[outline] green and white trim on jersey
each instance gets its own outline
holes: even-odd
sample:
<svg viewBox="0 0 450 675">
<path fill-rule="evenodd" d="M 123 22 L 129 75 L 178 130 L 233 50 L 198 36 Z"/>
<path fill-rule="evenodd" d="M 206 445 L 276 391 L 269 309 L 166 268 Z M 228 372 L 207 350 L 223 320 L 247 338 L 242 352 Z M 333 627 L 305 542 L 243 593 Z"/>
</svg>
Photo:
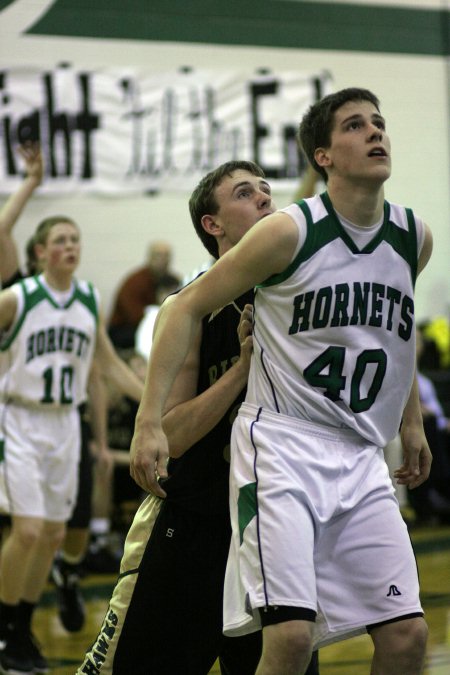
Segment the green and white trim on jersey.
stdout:
<svg viewBox="0 0 450 675">
<path fill-rule="evenodd" d="M 41 276 L 26 278 L 12 287 L 18 302 L 16 318 L 10 330 L 4 335 L 0 345 L 0 390 L 3 401 L 10 401 L 25 405 L 52 407 L 67 406 L 76 406 L 85 400 L 87 381 L 95 347 L 98 318 L 98 293 L 91 283 L 74 280 L 72 292 L 66 301 L 61 306 L 44 284 Z"/>
<path fill-rule="evenodd" d="M 423 238 L 424 224 L 408 209 L 385 201 L 383 222 L 373 237 L 362 249 L 358 248 L 340 222 L 326 192 L 284 209 L 296 223 L 302 245 L 287 269 L 258 286 L 255 299 L 254 326 L 254 357 L 250 372 L 247 401 L 273 411 L 330 426 L 351 428 L 378 446 L 383 446 L 397 433 L 413 377 L 415 361 L 414 311 L 413 292 L 417 272 L 418 244 Z"/>
</svg>

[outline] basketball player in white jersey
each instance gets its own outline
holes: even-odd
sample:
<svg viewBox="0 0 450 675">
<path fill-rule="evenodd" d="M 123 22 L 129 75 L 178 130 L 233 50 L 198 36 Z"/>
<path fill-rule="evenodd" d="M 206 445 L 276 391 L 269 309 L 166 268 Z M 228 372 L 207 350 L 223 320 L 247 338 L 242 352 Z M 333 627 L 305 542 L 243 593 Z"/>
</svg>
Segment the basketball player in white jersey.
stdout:
<svg viewBox="0 0 450 675">
<path fill-rule="evenodd" d="M 431 255 L 432 239 L 429 228 L 409 210 L 385 201 L 383 187 L 391 172 L 390 143 L 376 96 L 364 89 L 350 88 L 328 96 L 309 109 L 300 126 L 300 140 L 309 160 L 327 181 L 326 192 L 262 219 L 202 277 L 180 292 L 163 313 L 155 338 L 132 446 L 132 476 L 143 487 L 165 497 L 157 477 L 165 477 L 168 448 L 160 421 L 166 398 L 203 316 L 255 285 L 253 352 L 247 395 L 233 428 L 230 496 L 233 531 L 225 588 L 224 626 L 227 634 L 243 634 L 263 627 L 263 653 L 256 675 L 300 675 L 305 671 L 312 649 L 367 630 L 375 644 L 371 675 L 418 675 L 423 669 L 427 631 L 420 602 L 416 564 L 406 527 L 401 517 L 381 448 L 401 429 L 404 459 L 395 479 L 413 489 L 429 476 L 431 456 L 424 433 L 416 385 L 413 289 L 417 273 L 423 269 Z"/>
<path fill-rule="evenodd" d="M 31 634 L 21 628 L 37 602 L 46 583 L 55 552 L 60 546 L 76 499 L 80 440 L 80 427 L 77 407 L 86 399 L 86 385 L 94 353 L 101 370 L 124 393 L 139 401 L 143 384 L 115 353 L 107 335 L 99 307 L 98 293 L 90 283 L 76 280 L 73 276 L 80 258 L 80 233 L 77 225 L 64 215 L 45 219 L 38 227 L 35 236 L 35 249 L 43 274 L 22 280 L 0 294 L 0 330 L 1 460 L 0 507 L 12 517 L 11 533 L 3 547 L 0 566 L 0 664 L 3 672 L 46 672 L 47 664 Z"/>
</svg>

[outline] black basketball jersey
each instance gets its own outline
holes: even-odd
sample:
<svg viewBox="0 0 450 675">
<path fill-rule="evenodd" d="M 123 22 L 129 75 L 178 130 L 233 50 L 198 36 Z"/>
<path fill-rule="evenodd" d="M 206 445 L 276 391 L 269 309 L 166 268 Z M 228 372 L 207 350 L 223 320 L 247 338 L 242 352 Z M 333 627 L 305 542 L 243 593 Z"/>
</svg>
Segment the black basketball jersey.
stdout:
<svg viewBox="0 0 450 675">
<path fill-rule="evenodd" d="M 182 503 L 184 508 L 207 513 L 224 513 L 228 511 L 229 450 L 232 424 L 247 391 L 244 389 L 220 421 L 208 434 L 195 444 L 178 459 L 170 459 L 168 468 L 169 478 L 163 483 L 169 499 Z M 234 302 L 204 318 L 202 322 L 202 333 L 197 391 L 197 396 L 207 389 L 228 370 L 239 357 L 240 347 L 237 332 L 241 312 L 247 302 L 253 304 L 253 291 L 249 291 Z"/>
</svg>

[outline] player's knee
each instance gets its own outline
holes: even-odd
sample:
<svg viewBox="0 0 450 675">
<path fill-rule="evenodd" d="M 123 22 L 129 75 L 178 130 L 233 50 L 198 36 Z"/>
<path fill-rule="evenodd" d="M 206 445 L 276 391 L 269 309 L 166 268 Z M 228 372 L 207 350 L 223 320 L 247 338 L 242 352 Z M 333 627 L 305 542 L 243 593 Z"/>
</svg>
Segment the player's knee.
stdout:
<svg viewBox="0 0 450 675">
<path fill-rule="evenodd" d="M 428 636 L 428 626 L 423 618 L 419 617 L 411 620 L 411 624 L 408 629 L 408 633 L 406 639 L 407 644 L 405 647 L 406 652 L 412 654 L 414 658 L 419 659 L 423 658 L 425 654 Z"/>
<path fill-rule="evenodd" d="M 428 633 L 428 628 L 425 621 L 421 616 L 384 625 L 374 632 L 374 639 L 376 650 L 389 662 L 403 664 L 404 668 L 404 672 L 412 673 L 421 672 L 421 668 L 425 655 Z"/>
<path fill-rule="evenodd" d="M 36 544 L 42 536 L 43 528 L 43 524 L 38 521 L 34 521 L 30 519 L 30 520 L 23 523 L 20 526 L 13 529 L 12 534 L 14 536 L 15 540 L 19 546 L 27 551 Z"/>
<path fill-rule="evenodd" d="M 297 666 L 309 663 L 312 651 L 312 640 L 311 629 L 308 623 L 303 621 L 288 621 L 283 623 L 272 625 L 264 628 L 263 649 L 266 653 L 270 652 L 279 663 L 286 663 L 287 672 L 292 672 L 287 668 L 297 664 Z"/>
<path fill-rule="evenodd" d="M 60 524 L 45 528 L 44 533 L 48 546 L 56 550 L 62 547 L 65 537 L 66 530 L 64 524 Z"/>
<path fill-rule="evenodd" d="M 425 620 L 421 617 L 414 618 L 396 622 L 391 624 L 391 636 L 390 645 L 396 647 L 401 651 L 418 654 L 425 651 L 428 634 L 428 629 Z"/>
</svg>

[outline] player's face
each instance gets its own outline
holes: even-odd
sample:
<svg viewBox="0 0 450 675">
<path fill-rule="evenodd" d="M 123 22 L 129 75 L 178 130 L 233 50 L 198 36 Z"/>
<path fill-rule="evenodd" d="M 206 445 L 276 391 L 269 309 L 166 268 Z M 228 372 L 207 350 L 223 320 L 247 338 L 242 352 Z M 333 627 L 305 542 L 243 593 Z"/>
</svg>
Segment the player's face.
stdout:
<svg viewBox="0 0 450 675">
<path fill-rule="evenodd" d="M 215 196 L 219 207 L 218 212 L 214 216 L 214 220 L 217 227 L 221 228 L 224 234 L 223 240 L 222 253 L 236 244 L 253 225 L 265 216 L 274 212 L 276 208 L 271 196 L 271 189 L 266 180 L 247 171 L 239 169 L 230 176 L 225 177 L 215 190 Z"/>
<path fill-rule="evenodd" d="M 44 270 L 49 269 L 56 271 L 72 273 L 76 268 L 79 263 L 80 257 L 80 234 L 78 228 L 71 223 L 61 222 L 53 226 L 50 230 L 48 234 L 46 243 L 39 248 L 39 257 L 41 265 Z"/>
<path fill-rule="evenodd" d="M 329 148 L 316 150 L 316 157 L 322 158 L 329 173 L 329 178 L 336 176 L 354 181 L 372 181 L 378 184 L 383 182 L 390 176 L 391 168 L 391 150 L 390 141 L 385 129 L 385 120 L 373 104 L 368 101 L 356 101 L 346 103 L 334 113 L 334 125 L 331 135 L 331 143 Z"/>
</svg>

